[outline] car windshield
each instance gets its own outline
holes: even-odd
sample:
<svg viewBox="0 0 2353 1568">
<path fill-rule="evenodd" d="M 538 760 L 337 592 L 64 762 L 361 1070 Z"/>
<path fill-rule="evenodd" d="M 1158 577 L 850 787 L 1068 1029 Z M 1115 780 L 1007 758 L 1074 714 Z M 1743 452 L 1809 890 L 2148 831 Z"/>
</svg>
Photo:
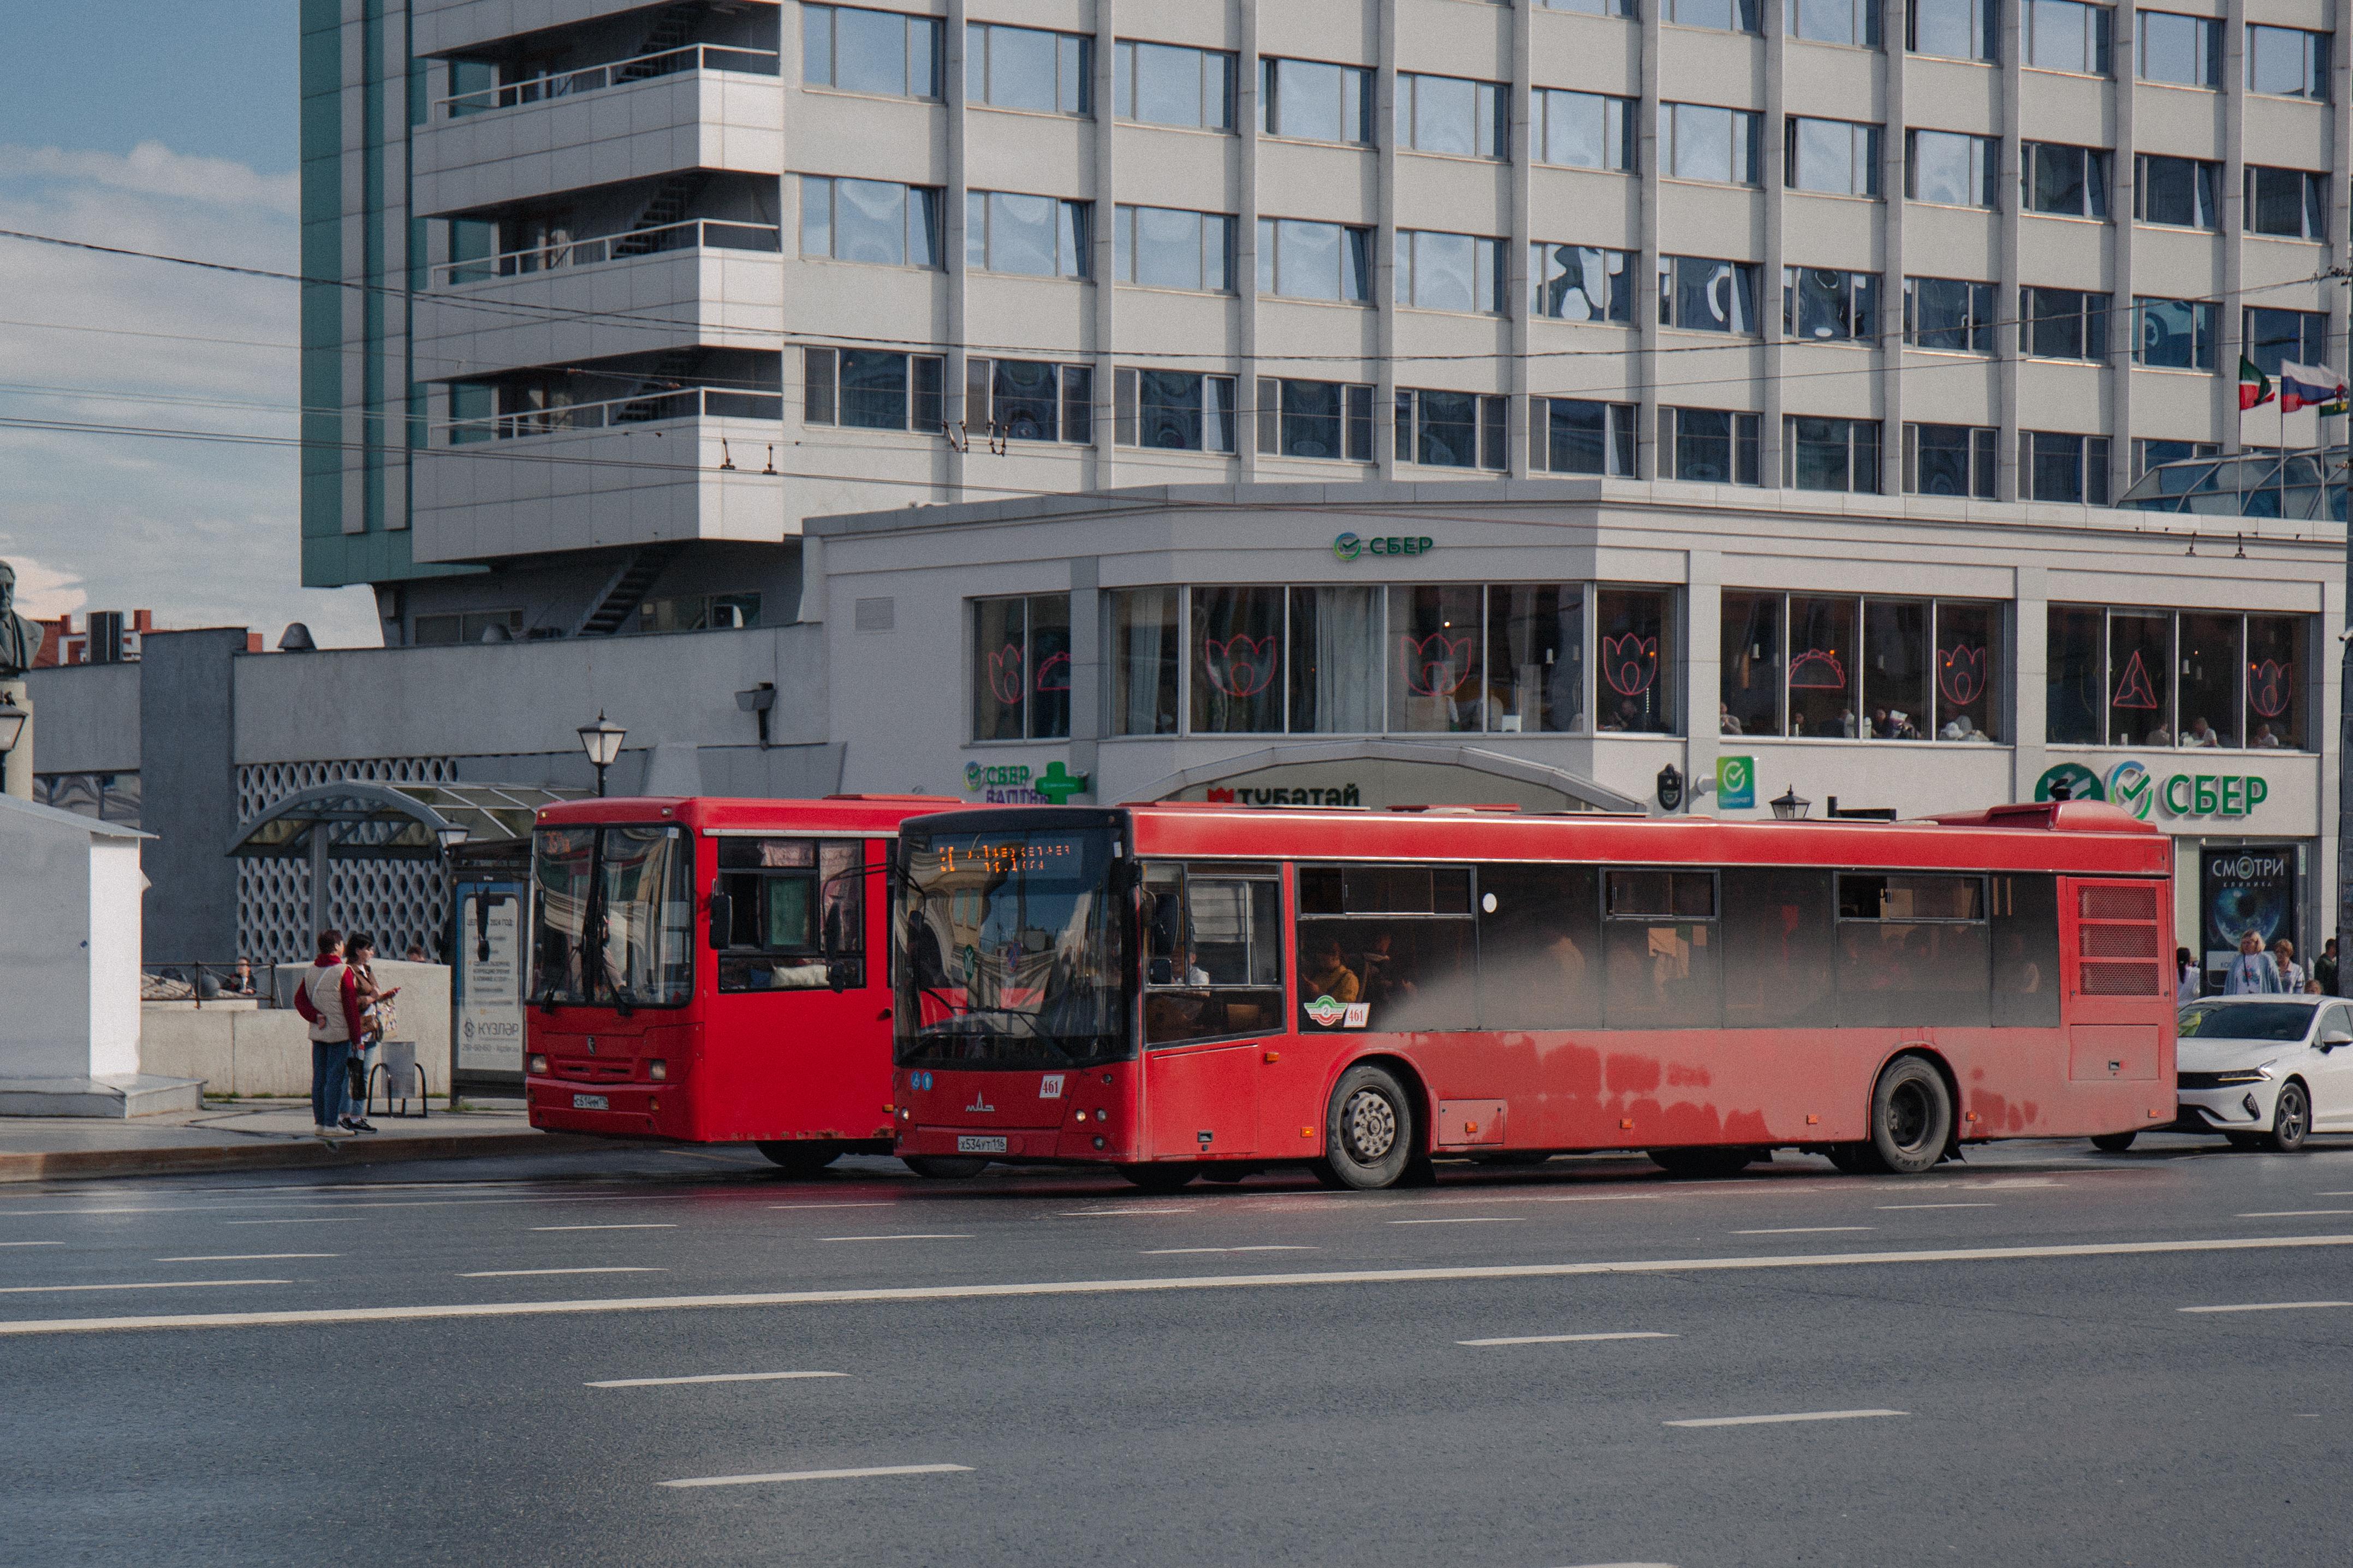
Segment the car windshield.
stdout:
<svg viewBox="0 0 2353 1568">
<path fill-rule="evenodd" d="M 2303 1039 L 2310 1026 L 2315 1008 L 2312 1004 L 2294 1002 L 2257 1002 L 2231 1005 L 2190 1005 L 2180 1010 L 2178 1035 L 2183 1038 L 2240 1039 L 2271 1041 L 2297 1041 Z"/>
<path fill-rule="evenodd" d="M 531 998 L 541 1003 L 635 1006 L 673 1006 L 685 1005 L 691 992 L 694 932 L 691 845 L 676 826 L 617 826 L 541 829 L 535 836 L 533 885 L 535 936 Z"/>
<path fill-rule="evenodd" d="M 1092 1065 L 1128 1055 L 1125 924 L 1109 886 L 1113 844 L 1109 828 L 1058 828 L 910 836 L 902 841 L 907 874 L 893 933 L 898 949 L 897 1060 L 902 1064 L 1010 1068 Z"/>
</svg>

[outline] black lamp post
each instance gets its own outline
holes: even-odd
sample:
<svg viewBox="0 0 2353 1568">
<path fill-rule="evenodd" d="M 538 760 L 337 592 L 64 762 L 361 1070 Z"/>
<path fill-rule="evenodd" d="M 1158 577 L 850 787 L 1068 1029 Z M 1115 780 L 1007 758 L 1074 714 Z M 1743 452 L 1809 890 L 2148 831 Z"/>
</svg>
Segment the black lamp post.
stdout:
<svg viewBox="0 0 2353 1568">
<path fill-rule="evenodd" d="M 29 714 L 5 697 L 0 697 L 0 757 L 4 757 L 14 751 L 19 741 Z"/>
<path fill-rule="evenodd" d="M 1781 797 L 1775 798 L 1768 803 L 1776 819 L 1783 821 L 1801 820 L 1807 816 L 1812 803 L 1807 799 L 1797 795 L 1792 785 Z"/>
<path fill-rule="evenodd" d="M 611 723 L 601 710 L 595 723 L 579 727 L 577 732 L 584 749 L 596 773 L 596 795 L 600 797 L 607 795 L 607 770 L 617 759 L 626 732 L 624 728 Z"/>
</svg>

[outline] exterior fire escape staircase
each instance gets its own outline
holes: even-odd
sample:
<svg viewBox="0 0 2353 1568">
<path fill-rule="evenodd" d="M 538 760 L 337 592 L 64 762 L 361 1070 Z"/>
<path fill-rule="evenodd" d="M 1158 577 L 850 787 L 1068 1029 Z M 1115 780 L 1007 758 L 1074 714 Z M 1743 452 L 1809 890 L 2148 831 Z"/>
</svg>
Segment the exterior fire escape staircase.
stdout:
<svg viewBox="0 0 2353 1568">
<path fill-rule="evenodd" d="M 681 547 L 675 542 L 644 546 L 630 552 L 617 567 L 602 591 L 573 632 L 574 637 L 610 637 L 623 630 L 659 575 Z"/>
</svg>

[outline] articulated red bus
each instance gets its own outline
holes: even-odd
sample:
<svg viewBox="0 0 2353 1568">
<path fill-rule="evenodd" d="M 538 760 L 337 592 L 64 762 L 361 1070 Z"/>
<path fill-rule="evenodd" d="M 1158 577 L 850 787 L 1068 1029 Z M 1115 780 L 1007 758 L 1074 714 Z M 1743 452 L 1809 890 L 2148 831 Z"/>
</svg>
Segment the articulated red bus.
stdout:
<svg viewBox="0 0 2353 1568">
<path fill-rule="evenodd" d="M 526 1094 L 534 1128 L 694 1142 L 754 1141 L 770 1160 L 794 1173 L 816 1172 L 845 1152 L 891 1152 L 891 994 L 885 968 L 885 898 L 872 896 L 902 819 L 957 803 L 923 796 L 838 796 L 818 801 L 654 798 L 579 800 L 542 808 L 534 828 L 533 968 L 528 991 Z"/>
<path fill-rule="evenodd" d="M 1822 1152 L 1849 1171 L 1924 1172 L 1964 1143 L 2013 1136 L 2116 1135 L 2167 1124 L 2176 1114 L 2168 844 L 2155 830 L 2106 805 L 2016 805 L 1924 822 L 1736 823 L 1457 809 L 1388 812 L 1156 805 L 1114 809 L 1023 807 L 922 817 L 902 826 L 895 942 L 898 1150 L 934 1174 L 968 1173 L 988 1160 L 1109 1163 L 1148 1188 L 1303 1161 L 1324 1184 L 1370 1188 L 1427 1178 L 1434 1157 L 1531 1162 L 1558 1152 L 1641 1149 L 1672 1173 L 1721 1173 L 1780 1146 Z"/>
</svg>

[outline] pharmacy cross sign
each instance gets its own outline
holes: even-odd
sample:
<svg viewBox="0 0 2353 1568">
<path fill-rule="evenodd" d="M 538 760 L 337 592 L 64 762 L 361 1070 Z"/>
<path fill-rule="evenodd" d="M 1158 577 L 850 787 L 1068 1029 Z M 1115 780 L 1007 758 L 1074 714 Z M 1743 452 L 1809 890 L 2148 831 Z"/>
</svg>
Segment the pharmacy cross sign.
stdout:
<svg viewBox="0 0 2353 1568">
<path fill-rule="evenodd" d="M 1053 805 L 1065 805 L 1076 795 L 1087 791 L 1091 786 L 1091 775 L 1070 773 L 1061 761 L 1054 761 L 1035 781 L 1032 786 L 1039 795 Z"/>
</svg>

